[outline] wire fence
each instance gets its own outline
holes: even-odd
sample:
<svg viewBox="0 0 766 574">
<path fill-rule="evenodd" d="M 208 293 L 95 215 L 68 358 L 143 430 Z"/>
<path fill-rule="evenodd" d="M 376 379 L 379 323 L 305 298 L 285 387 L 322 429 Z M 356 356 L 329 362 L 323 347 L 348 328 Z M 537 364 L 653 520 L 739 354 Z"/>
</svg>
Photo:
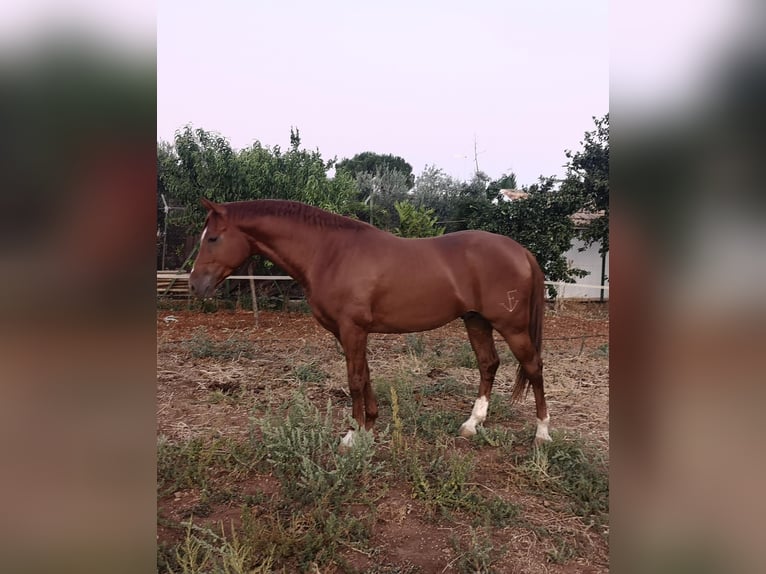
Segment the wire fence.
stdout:
<svg viewBox="0 0 766 574">
<path fill-rule="evenodd" d="M 163 271 L 158 271 L 157 275 L 158 295 L 168 294 L 173 292 L 188 295 L 188 287 L 189 273 L 183 273 Z M 608 297 L 609 289 L 609 285 L 596 285 L 576 283 L 571 283 L 559 281 L 545 281 L 545 285 L 556 288 L 558 293 L 557 298 L 566 299 L 566 290 L 579 289 L 602 291 L 606 300 Z M 295 281 L 291 276 L 283 275 L 274 276 L 260 275 L 233 275 L 226 278 L 226 281 L 233 280 L 242 280 L 263 282 L 268 281 Z"/>
</svg>

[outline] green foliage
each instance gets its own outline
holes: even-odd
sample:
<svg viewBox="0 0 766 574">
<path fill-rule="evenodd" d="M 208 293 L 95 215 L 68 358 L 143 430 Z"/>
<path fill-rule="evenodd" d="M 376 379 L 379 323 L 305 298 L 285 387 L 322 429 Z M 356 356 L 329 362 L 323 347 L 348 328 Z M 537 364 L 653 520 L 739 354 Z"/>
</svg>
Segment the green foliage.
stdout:
<svg viewBox="0 0 766 574">
<path fill-rule="evenodd" d="M 274 473 L 280 480 L 284 494 L 299 502 L 316 504 L 323 499 L 337 504 L 360 492 L 377 468 L 371 463 L 374 452 L 372 434 L 363 429 L 356 430 L 354 447 L 342 455 L 339 451 L 339 439 L 334 429 L 332 405 L 329 399 L 325 411 L 321 413 L 302 393 L 297 393 L 291 400 L 284 417 L 274 421 L 266 419 L 260 422 L 263 438 L 263 443 L 269 463 L 273 466 Z"/>
<path fill-rule="evenodd" d="M 535 448 L 530 456 L 520 468 L 537 488 L 565 495 L 569 501 L 572 511 L 579 516 L 590 520 L 599 525 L 607 523 L 609 507 L 609 487 L 608 472 L 603 456 L 589 448 L 580 440 L 566 440 L 555 433 L 553 442 Z"/>
<path fill-rule="evenodd" d="M 237 360 L 241 358 L 254 358 L 256 353 L 253 343 L 244 338 L 240 335 L 235 333 L 226 339 L 221 341 L 217 341 L 208 335 L 205 327 L 196 327 L 193 332 L 190 340 L 184 342 L 184 346 L 191 357 L 198 358 L 210 358 L 226 360 Z"/>
<path fill-rule="evenodd" d="M 257 140 L 252 146 L 235 152 L 226 139 L 220 135 L 187 126 L 176 134 L 173 146 L 162 142 L 158 147 L 158 185 L 167 194 L 169 203 L 183 209 L 173 210 L 169 215 L 173 223 L 181 226 L 190 234 L 200 231 L 206 212 L 199 202 L 200 197 L 206 197 L 215 201 L 223 202 L 270 198 L 301 201 L 334 212 L 344 214 L 354 213 L 356 207 L 357 187 L 353 176 L 342 173 L 331 179 L 326 174 L 334 165 L 334 160 L 324 161 L 318 151 L 308 151 L 300 148 L 300 135 L 298 129 L 291 129 L 289 150 L 283 151 L 279 146 L 267 147 Z"/>
<path fill-rule="evenodd" d="M 198 488 L 206 494 L 211 485 L 214 469 L 225 470 L 231 475 L 237 475 L 248 471 L 261 458 L 262 453 L 250 443 L 237 442 L 232 439 L 220 437 L 214 439 L 197 437 L 181 442 L 171 442 L 166 437 L 160 436 L 157 445 L 157 473 L 158 495 L 163 496 L 186 488 Z"/>
<path fill-rule="evenodd" d="M 394 205 L 399 218 L 399 226 L 393 231 L 397 236 L 410 238 L 439 236 L 444 233 L 445 228 L 437 225 L 438 220 L 434 215 L 434 210 L 425 208 L 418 208 L 408 202 L 396 202 Z"/>
<path fill-rule="evenodd" d="M 495 571 L 494 565 L 508 550 L 504 548 L 497 549 L 493 546 L 490 532 L 483 529 L 470 527 L 470 539 L 468 543 L 461 542 L 458 538 L 453 536 L 450 540 L 451 545 L 458 555 L 456 565 L 458 572 L 466 574 L 489 574 Z"/>
<path fill-rule="evenodd" d="M 296 378 L 301 382 L 321 382 L 327 379 L 328 375 L 317 363 L 312 361 L 312 362 L 300 364 L 293 369 L 293 372 Z"/>
<path fill-rule="evenodd" d="M 610 170 L 609 147 L 609 113 L 601 118 L 593 118 L 597 128 L 593 131 L 585 133 L 582 150 L 576 153 L 567 150 L 565 155 L 569 158 L 567 184 L 580 196 L 583 210 L 592 213 L 605 212 L 593 221 L 580 233 L 587 246 L 597 241 L 601 242 L 600 253 L 603 254 L 609 251 L 609 176 Z"/>
<path fill-rule="evenodd" d="M 424 355 L 426 348 L 425 338 L 423 333 L 410 333 L 405 335 L 405 349 L 418 357 L 422 357 Z"/>
<path fill-rule="evenodd" d="M 459 211 L 461 194 L 465 184 L 446 174 L 443 170 L 432 165 L 426 165 L 422 173 L 416 178 L 412 198 L 413 205 L 420 209 L 431 209 L 438 221 L 445 222 L 446 231 L 454 231 L 466 228 L 461 223 L 452 221 L 461 218 Z"/>
<path fill-rule="evenodd" d="M 534 254 L 548 279 L 554 281 L 571 281 L 575 277 L 586 275 L 584 271 L 570 268 L 565 257 L 577 232 L 570 217 L 578 208 L 578 198 L 564 189 L 554 189 L 554 179 L 542 177 L 538 183 L 523 189 L 528 195 L 524 198 L 508 201 L 501 199 L 495 204 L 485 199 L 478 198 L 470 205 L 469 212 L 470 226 L 511 237 L 527 248 Z M 490 186 L 488 190 L 489 194 L 495 186 Z"/>
<path fill-rule="evenodd" d="M 411 187 L 414 181 L 413 170 L 412 166 L 401 157 L 388 154 L 380 154 L 373 152 L 366 151 L 358 154 L 349 159 L 345 159 L 338 162 L 336 166 L 337 173 L 346 173 L 354 177 L 363 174 L 373 175 L 393 171 L 401 173 L 404 176 L 407 188 Z"/>
<path fill-rule="evenodd" d="M 478 368 L 478 362 L 474 351 L 469 342 L 462 342 L 454 355 L 455 364 L 460 367 L 473 369 Z"/>
<path fill-rule="evenodd" d="M 412 453 L 408 461 L 409 477 L 412 487 L 414 497 L 423 501 L 434 511 L 438 510 L 447 514 L 453 510 L 474 508 L 480 502 L 480 498 L 474 487 L 467 484 L 473 467 L 473 456 L 456 453 L 448 455 L 445 447 L 438 447 L 424 454 Z"/>
<path fill-rule="evenodd" d="M 356 213 L 360 218 L 366 220 L 380 228 L 388 230 L 392 229 L 395 223 L 395 211 L 394 204 L 399 201 L 405 201 L 408 197 L 408 193 L 411 185 L 405 173 L 387 168 L 372 173 L 364 172 L 356 174 L 356 183 L 359 190 L 359 199 L 365 203 L 365 211 Z M 345 172 L 339 173 L 346 176 Z"/>
</svg>

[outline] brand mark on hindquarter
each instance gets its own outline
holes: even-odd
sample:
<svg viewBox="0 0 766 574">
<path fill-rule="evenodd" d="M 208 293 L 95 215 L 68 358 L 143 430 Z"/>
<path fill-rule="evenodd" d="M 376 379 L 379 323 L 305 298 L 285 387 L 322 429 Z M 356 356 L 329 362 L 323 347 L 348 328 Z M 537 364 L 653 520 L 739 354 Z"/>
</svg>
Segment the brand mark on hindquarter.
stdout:
<svg viewBox="0 0 766 574">
<path fill-rule="evenodd" d="M 518 300 L 513 294 L 519 290 L 515 289 L 507 291 L 507 303 L 502 301 L 501 305 L 509 312 L 513 312 L 518 304 Z"/>
</svg>

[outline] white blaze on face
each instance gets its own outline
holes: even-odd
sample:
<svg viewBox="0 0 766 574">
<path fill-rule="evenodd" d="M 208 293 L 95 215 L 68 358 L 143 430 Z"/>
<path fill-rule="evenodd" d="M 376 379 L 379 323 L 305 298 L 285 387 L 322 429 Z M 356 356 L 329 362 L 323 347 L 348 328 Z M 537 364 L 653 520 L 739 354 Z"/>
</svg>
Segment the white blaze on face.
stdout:
<svg viewBox="0 0 766 574">
<path fill-rule="evenodd" d="M 206 226 L 203 230 L 203 231 L 201 236 L 200 245 L 201 247 L 203 243 L 207 232 L 207 228 Z M 194 270 L 194 264 L 191 271 L 193 274 Z"/>
<path fill-rule="evenodd" d="M 550 417 L 548 414 L 543 420 L 537 419 L 537 423 L 536 438 L 547 442 L 552 441 L 549 432 L 549 425 Z"/>
<path fill-rule="evenodd" d="M 486 419 L 488 408 L 488 399 L 485 397 L 479 397 L 475 402 L 471 415 L 461 426 L 460 431 L 461 436 L 472 436 L 476 434 L 476 426 L 483 423 Z"/>
</svg>

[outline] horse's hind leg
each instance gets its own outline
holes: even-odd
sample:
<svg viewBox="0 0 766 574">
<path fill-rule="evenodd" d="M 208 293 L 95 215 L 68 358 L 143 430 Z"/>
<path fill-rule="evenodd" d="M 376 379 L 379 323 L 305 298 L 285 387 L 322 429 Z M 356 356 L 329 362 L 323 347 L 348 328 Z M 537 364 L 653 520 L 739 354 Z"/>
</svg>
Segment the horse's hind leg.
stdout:
<svg viewBox="0 0 766 574">
<path fill-rule="evenodd" d="M 475 402 L 471 415 L 460 427 L 459 434 L 467 439 L 476 434 L 476 425 L 482 423 L 486 419 L 491 390 L 499 364 L 499 358 L 496 351 L 492 333 L 493 329 L 490 323 L 480 315 L 473 313 L 463 317 L 466 328 L 472 348 L 477 358 L 480 374 L 479 396 Z"/>
<path fill-rule="evenodd" d="M 519 362 L 520 369 L 514 389 L 513 396 L 514 400 L 521 395 L 526 380 L 532 387 L 536 404 L 537 428 L 534 443 L 539 444 L 552 440 L 549 434 L 549 423 L 550 419 L 544 393 L 543 370 L 542 360 L 528 333 L 522 332 L 502 333 L 513 353 Z"/>
</svg>

